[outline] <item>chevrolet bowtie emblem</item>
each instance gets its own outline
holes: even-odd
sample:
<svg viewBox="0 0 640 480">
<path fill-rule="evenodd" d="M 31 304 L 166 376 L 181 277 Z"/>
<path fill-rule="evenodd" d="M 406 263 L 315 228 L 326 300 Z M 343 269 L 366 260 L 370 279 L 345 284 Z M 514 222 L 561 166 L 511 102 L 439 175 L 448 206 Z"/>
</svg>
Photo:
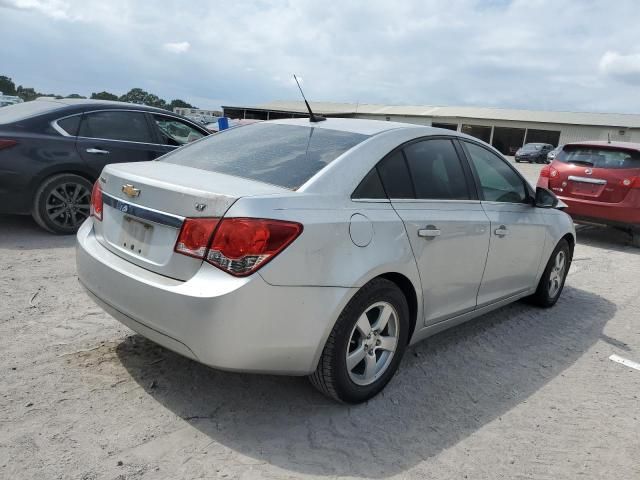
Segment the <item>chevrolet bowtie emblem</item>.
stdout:
<svg viewBox="0 0 640 480">
<path fill-rule="evenodd" d="M 122 186 L 122 192 L 128 196 L 129 197 L 134 198 L 139 196 L 141 191 L 130 184 L 126 184 Z"/>
</svg>

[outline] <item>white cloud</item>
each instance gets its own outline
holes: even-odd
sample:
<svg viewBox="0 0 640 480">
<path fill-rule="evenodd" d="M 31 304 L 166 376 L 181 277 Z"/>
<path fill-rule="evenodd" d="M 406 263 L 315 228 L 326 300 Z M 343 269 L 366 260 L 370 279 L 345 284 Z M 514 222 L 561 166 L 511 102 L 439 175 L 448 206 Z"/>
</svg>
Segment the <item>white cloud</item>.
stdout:
<svg viewBox="0 0 640 480">
<path fill-rule="evenodd" d="M 191 46 L 188 41 L 181 41 L 183 42 L 166 43 L 163 45 L 164 49 L 172 53 L 184 53 L 189 50 Z"/>
<path fill-rule="evenodd" d="M 601 72 L 608 76 L 610 76 L 631 84 L 640 84 L 640 54 L 621 54 L 616 51 L 607 51 L 602 57 L 599 63 L 599 68 Z"/>
<path fill-rule="evenodd" d="M 60 0 L 0 0 L 0 7 L 4 7 L 22 10 L 33 10 L 55 19 L 76 20 L 78 17 L 70 13 L 70 6 L 68 2 Z"/>
</svg>

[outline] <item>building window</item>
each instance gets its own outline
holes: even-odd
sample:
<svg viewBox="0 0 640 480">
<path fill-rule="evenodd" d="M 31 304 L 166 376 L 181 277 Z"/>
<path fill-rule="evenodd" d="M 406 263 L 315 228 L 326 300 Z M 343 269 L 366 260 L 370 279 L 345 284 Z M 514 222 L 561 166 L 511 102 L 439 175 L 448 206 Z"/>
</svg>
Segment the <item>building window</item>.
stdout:
<svg viewBox="0 0 640 480">
<path fill-rule="evenodd" d="M 495 127 L 492 141 L 492 145 L 504 155 L 515 155 L 515 152 L 524 145 L 525 129 L 523 128 Z"/>
<path fill-rule="evenodd" d="M 491 131 L 492 127 L 488 126 L 463 124 L 461 132 L 481 140 L 489 144 L 491 137 Z"/>
<path fill-rule="evenodd" d="M 436 128 L 449 129 L 447 130 L 457 131 L 458 126 L 457 124 L 443 123 L 434 123 L 436 122 L 432 123 L 432 127 Z"/>
<path fill-rule="evenodd" d="M 555 147 L 559 145 L 560 135 L 560 131 L 531 129 L 528 128 L 525 143 L 544 143 L 551 144 Z"/>
</svg>

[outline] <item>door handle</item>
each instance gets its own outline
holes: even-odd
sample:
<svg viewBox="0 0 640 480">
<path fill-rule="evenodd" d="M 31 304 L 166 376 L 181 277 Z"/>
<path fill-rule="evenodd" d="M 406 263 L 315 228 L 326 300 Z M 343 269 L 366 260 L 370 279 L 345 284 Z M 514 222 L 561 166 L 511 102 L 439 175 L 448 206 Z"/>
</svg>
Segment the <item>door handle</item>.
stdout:
<svg viewBox="0 0 640 480">
<path fill-rule="evenodd" d="M 433 225 L 428 225 L 426 228 L 418 230 L 418 235 L 419 237 L 428 238 L 433 238 L 437 237 L 441 235 L 441 231 L 436 227 Z"/>
<path fill-rule="evenodd" d="M 505 236 L 509 233 L 507 227 L 503 225 L 502 225 L 499 227 L 494 231 L 495 235 L 500 236 Z"/>
<path fill-rule="evenodd" d="M 109 151 L 96 148 L 89 148 L 85 150 L 87 151 L 85 152 L 92 154 L 96 154 L 105 155 L 110 153 Z"/>
</svg>

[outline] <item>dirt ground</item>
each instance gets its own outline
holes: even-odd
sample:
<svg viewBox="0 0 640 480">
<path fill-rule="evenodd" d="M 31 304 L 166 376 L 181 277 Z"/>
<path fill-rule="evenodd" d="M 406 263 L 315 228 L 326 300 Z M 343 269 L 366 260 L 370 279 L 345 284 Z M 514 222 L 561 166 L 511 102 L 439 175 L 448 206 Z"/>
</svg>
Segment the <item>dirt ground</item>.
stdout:
<svg viewBox="0 0 640 480">
<path fill-rule="evenodd" d="M 436 336 L 409 350 L 395 378 L 381 395 L 364 405 L 347 407 L 323 398 L 302 378 L 231 374 L 210 369 L 156 346 L 110 318 L 86 297 L 76 279 L 73 238 L 54 237 L 39 230 L 29 218 L 0 216 L 0 479 L 39 479 L 352 478 L 561 479 L 640 479 L 640 372 L 609 360 L 612 353 L 640 363 L 640 250 L 631 248 L 624 233 L 592 227 L 580 227 L 575 257 L 562 298 L 552 310 L 539 310 L 520 302 Z M 533 179 L 540 166 L 518 166 Z"/>
</svg>

